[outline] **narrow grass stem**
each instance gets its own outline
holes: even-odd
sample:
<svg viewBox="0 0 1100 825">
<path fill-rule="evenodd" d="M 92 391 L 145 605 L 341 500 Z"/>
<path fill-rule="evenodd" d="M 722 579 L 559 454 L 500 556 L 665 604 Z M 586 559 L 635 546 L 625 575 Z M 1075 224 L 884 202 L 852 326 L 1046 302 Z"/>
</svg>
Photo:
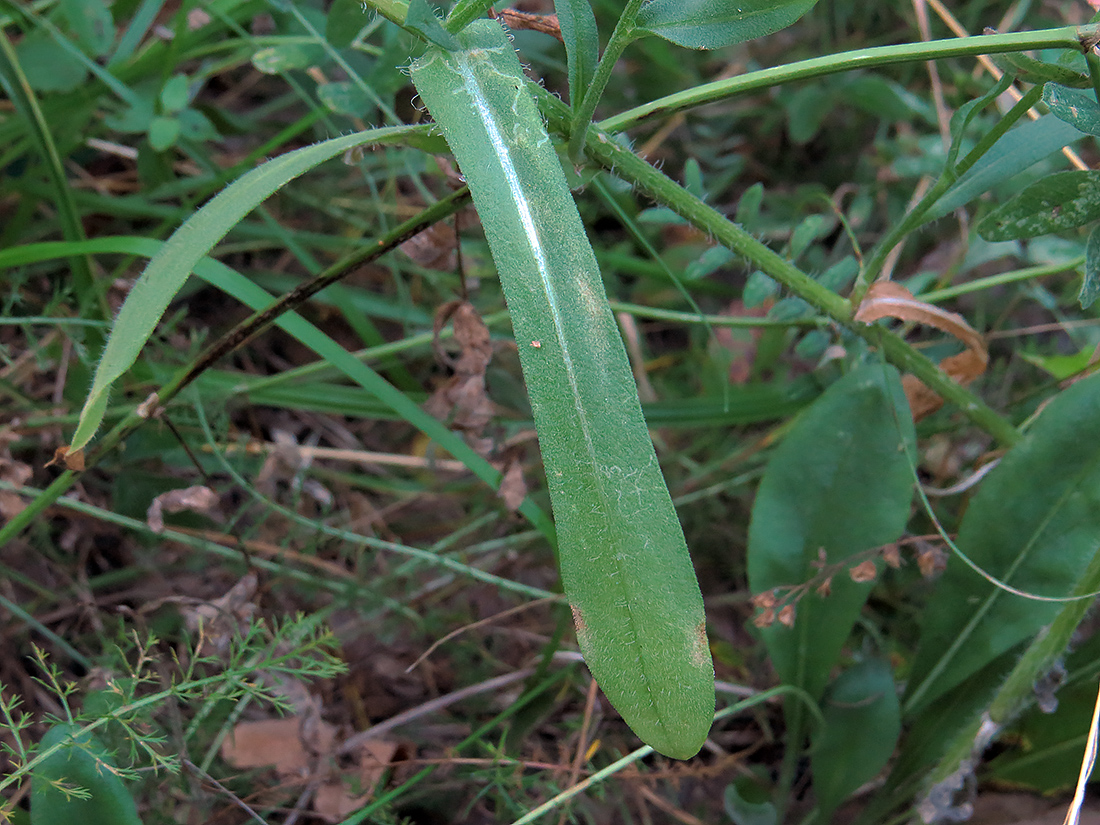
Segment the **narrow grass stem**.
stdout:
<svg viewBox="0 0 1100 825">
<path fill-rule="evenodd" d="M 635 38 L 635 20 L 644 0 L 629 0 L 619 18 L 582 100 L 573 113 L 569 134 L 568 152 L 570 157 L 576 160 L 581 156 L 590 124 L 596 107 L 610 78 L 615 65 L 624 50 Z"/>
<path fill-rule="evenodd" d="M 299 305 L 311 295 L 350 272 L 354 266 L 380 257 L 427 227 L 457 211 L 468 200 L 469 192 L 463 188 L 400 225 L 373 244 L 365 244 L 358 250 L 330 267 L 315 279 L 277 300 L 269 307 L 252 315 L 208 348 L 189 369 L 179 375 L 158 391 L 157 400 L 162 407 L 222 356 L 249 340 L 272 323 L 281 314 Z M 80 473 L 67 469 L 24 509 L 0 527 L 0 547 L 16 536 L 75 483 Z M 140 407 L 124 418 L 102 437 L 86 457 L 86 464 L 89 468 L 149 419 Z"/>
<path fill-rule="evenodd" d="M 1065 27 L 1047 30 L 988 35 L 868 48 L 819 57 L 753 72 L 701 85 L 633 108 L 599 122 L 597 127 L 608 132 L 623 131 L 645 120 L 667 116 L 680 111 L 754 91 L 836 73 L 910 62 L 1040 49 L 1064 48 L 1082 51 L 1082 39 L 1097 34 L 1099 26 Z"/>
</svg>

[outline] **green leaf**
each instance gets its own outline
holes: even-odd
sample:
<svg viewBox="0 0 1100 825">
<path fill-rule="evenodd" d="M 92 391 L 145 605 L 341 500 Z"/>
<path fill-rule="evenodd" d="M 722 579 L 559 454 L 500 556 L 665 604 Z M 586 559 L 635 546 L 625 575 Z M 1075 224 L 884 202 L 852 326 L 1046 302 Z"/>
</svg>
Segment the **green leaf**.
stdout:
<svg viewBox="0 0 1100 825">
<path fill-rule="evenodd" d="M 61 0 L 59 7 L 81 48 L 87 53 L 96 57 L 101 57 L 109 51 L 115 40 L 115 27 L 110 8 L 103 0 Z"/>
<path fill-rule="evenodd" d="M 31 825 L 141 825 L 134 800 L 115 771 L 113 762 L 101 744 L 75 724 L 56 724 L 47 731 L 40 744 L 41 754 L 57 746 L 32 772 Z M 73 794 L 74 790 L 81 793 L 82 799 Z"/>
<path fill-rule="evenodd" d="M 842 673 L 828 689 L 822 707 L 825 723 L 814 735 L 811 757 L 814 790 L 819 806 L 819 817 L 830 822 L 833 811 L 855 790 L 878 775 L 893 754 L 901 729 L 900 706 L 892 673 L 888 663 L 879 659 L 871 659 L 858 664 Z"/>
<path fill-rule="evenodd" d="M 1072 385 L 1049 403 L 1026 435 L 985 479 L 960 524 L 956 546 L 980 568 L 1019 590 L 1049 597 L 1066 597 L 1094 554 L 1100 527 L 1100 377 L 1090 377 Z M 1003 591 L 953 556 L 925 611 L 920 643 L 911 673 L 905 704 L 906 714 L 913 713 L 1036 633 L 1056 615 L 1060 604 L 1032 600 Z"/>
<path fill-rule="evenodd" d="M 1090 307 L 1100 295 L 1100 227 L 1096 227 L 1091 232 L 1086 244 L 1085 261 L 1082 285 L 1079 292 L 1078 301 L 1083 309 Z"/>
<path fill-rule="evenodd" d="M 161 106 L 166 113 L 178 113 L 186 107 L 189 101 L 189 78 L 182 74 L 175 74 L 165 82 L 160 94 Z"/>
<path fill-rule="evenodd" d="M 315 65 L 327 58 L 321 47 L 315 44 L 295 43 L 287 43 L 258 50 L 252 56 L 251 61 L 254 68 L 261 73 L 272 75 L 297 69 L 302 69 Z"/>
<path fill-rule="evenodd" d="M 1050 110 L 1051 114 L 1082 132 L 1100 137 L 1100 107 L 1093 92 L 1079 91 L 1049 82 L 1043 89 L 1043 102 Z"/>
<path fill-rule="evenodd" d="M 766 794 L 750 778 L 744 777 L 726 786 L 723 799 L 725 812 L 735 825 L 777 825 L 778 813 L 775 807 L 767 798 Z"/>
<path fill-rule="evenodd" d="M 687 48 L 714 49 L 762 37 L 780 30 L 792 24 L 813 7 L 818 0 L 741 0 L 735 3 L 730 0 L 654 0 L 641 8 L 635 25 L 639 35 L 652 34 Z"/>
<path fill-rule="evenodd" d="M 326 107 L 335 112 L 355 117 L 363 117 L 369 112 L 374 110 L 374 104 L 368 95 L 360 86 L 349 81 L 338 81 L 323 84 L 317 87 L 317 97 Z"/>
<path fill-rule="evenodd" d="M 1009 131 L 998 140 L 991 149 L 938 200 L 928 213 L 930 218 L 940 217 L 958 208 L 1048 156 L 1082 137 L 1080 131 L 1055 117 L 1048 115 L 1025 123 Z"/>
<path fill-rule="evenodd" d="M 163 151 L 173 146 L 180 132 L 180 122 L 176 117 L 155 116 L 150 124 L 148 134 L 150 144 L 156 151 Z"/>
<path fill-rule="evenodd" d="M 39 30 L 35 30 L 22 39 L 15 47 L 15 51 L 28 83 L 33 90 L 40 92 L 71 92 L 86 81 L 88 73 L 84 65 L 46 33 Z"/>
<path fill-rule="evenodd" d="M 326 19 L 325 38 L 333 46 L 337 48 L 344 48 L 351 45 L 355 38 L 367 23 L 369 18 L 365 11 L 362 0 L 334 0 L 327 13 Z"/>
<path fill-rule="evenodd" d="M 761 631 L 773 664 L 784 683 L 803 688 L 815 699 L 820 697 L 873 583 L 856 583 L 848 576 L 847 561 L 862 551 L 896 540 L 907 522 L 913 480 L 907 451 L 912 451 L 914 439 L 912 421 L 895 368 L 876 364 L 857 368 L 833 384 L 800 418 L 772 455 L 755 498 L 748 538 L 748 577 L 753 594 L 804 583 L 815 575 L 822 553 L 828 564 L 841 566 L 831 582 L 831 595 L 806 594 L 799 602 L 793 629 L 776 623 Z"/>
<path fill-rule="evenodd" d="M 477 20 L 459 34 L 464 51 L 431 50 L 411 67 L 414 85 L 442 130 L 470 187 L 505 293 L 537 429 L 559 538 L 559 557 L 565 594 L 573 609 L 579 643 L 589 668 L 608 698 L 640 738 L 661 753 L 681 759 L 692 757 L 704 743 L 713 717 L 714 687 L 702 600 L 686 545 L 643 417 L 624 345 L 607 301 L 598 266 L 560 164 L 509 39 L 496 21 Z"/>
<path fill-rule="evenodd" d="M 430 42 L 443 49 L 450 51 L 456 50 L 461 48 L 459 41 L 449 32 L 444 27 L 427 0 L 410 0 L 407 14 L 404 25 L 410 30 L 418 33 Z"/>
<path fill-rule="evenodd" d="M 570 102 L 574 107 L 579 106 L 590 83 L 599 59 L 599 49 L 597 23 L 588 0 L 555 0 L 554 4 L 566 50 L 567 55 Z"/>
<path fill-rule="evenodd" d="M 983 239 L 994 242 L 1028 238 L 1077 228 L 1100 218 L 1100 171 L 1075 171 L 1054 173 L 1032 184 L 986 217 L 978 226 L 978 232 Z"/>
<path fill-rule="evenodd" d="M 82 449 L 93 437 L 103 418 L 111 385 L 130 368 L 167 307 L 194 267 L 238 221 L 281 186 L 317 165 L 353 147 L 373 143 L 399 142 L 408 132 L 417 131 L 414 127 L 395 127 L 345 136 L 287 153 L 247 173 L 224 190 L 184 223 L 163 246 L 134 285 L 116 318 L 112 333 L 104 350 L 70 446 L 71 451 Z"/>
</svg>

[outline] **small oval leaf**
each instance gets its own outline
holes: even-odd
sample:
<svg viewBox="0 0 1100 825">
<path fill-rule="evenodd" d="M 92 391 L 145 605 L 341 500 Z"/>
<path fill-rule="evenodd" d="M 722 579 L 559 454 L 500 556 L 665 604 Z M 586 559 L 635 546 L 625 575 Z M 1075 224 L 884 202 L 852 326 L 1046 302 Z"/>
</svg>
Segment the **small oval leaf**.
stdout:
<svg viewBox="0 0 1100 825">
<path fill-rule="evenodd" d="M 635 25 L 639 34 L 653 34 L 683 47 L 699 49 L 714 49 L 762 37 L 780 30 L 792 24 L 813 7 L 817 0 L 691 0 L 654 0 L 641 8 Z"/>
<path fill-rule="evenodd" d="M 986 217 L 977 227 L 982 239 L 993 242 L 1028 238 L 1077 228 L 1100 218 L 1100 171 L 1068 171 L 1049 175 L 1029 186 Z"/>
<path fill-rule="evenodd" d="M 1043 89 L 1043 102 L 1054 116 L 1084 133 L 1100 136 L 1100 106 L 1092 92 L 1079 91 L 1054 83 L 1048 83 Z"/>
</svg>

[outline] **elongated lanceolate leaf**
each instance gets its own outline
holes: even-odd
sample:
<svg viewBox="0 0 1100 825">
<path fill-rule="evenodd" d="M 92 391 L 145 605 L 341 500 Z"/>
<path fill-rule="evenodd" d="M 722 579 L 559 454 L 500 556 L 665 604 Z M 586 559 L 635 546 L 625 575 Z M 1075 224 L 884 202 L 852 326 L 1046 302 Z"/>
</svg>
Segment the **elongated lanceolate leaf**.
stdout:
<svg viewBox="0 0 1100 825">
<path fill-rule="evenodd" d="M 567 54 L 570 106 L 577 107 L 583 98 L 594 73 L 599 57 L 598 29 L 595 18 L 588 0 L 555 0 L 554 4 Z"/>
<path fill-rule="evenodd" d="M 345 136 L 287 153 L 249 172 L 230 185 L 190 218 L 174 233 L 150 262 L 131 290 L 118 315 L 98 366 L 69 448 L 71 452 L 81 449 L 92 439 L 103 418 L 111 386 L 131 367 L 168 306 L 195 266 L 242 218 L 279 188 L 300 174 L 351 148 L 371 143 L 398 142 L 409 136 L 416 127 L 394 127 Z"/>
<path fill-rule="evenodd" d="M 985 218 L 977 228 L 981 237 L 989 241 L 1003 241 L 1028 238 L 1076 228 L 1100 218 L 1100 171 L 1068 171 L 1050 175 L 1029 186 Z"/>
<path fill-rule="evenodd" d="M 700 49 L 714 49 L 762 37 L 790 26 L 814 6 L 818 0 L 705 0 L 654 0 L 641 8 L 635 25 L 639 33 L 656 35 L 684 47 Z"/>
<path fill-rule="evenodd" d="M 909 410 L 895 368 L 878 364 L 859 367 L 833 384 L 801 417 L 771 457 L 756 496 L 749 533 L 748 560 L 749 585 L 754 594 L 806 582 L 818 572 L 816 565 L 822 552 L 830 565 L 841 563 L 863 551 L 896 540 L 907 522 L 913 479 L 906 451 L 913 450 L 914 434 Z M 853 625 L 873 584 L 853 582 L 845 566 L 832 580 L 830 595 L 807 594 L 799 601 L 793 628 L 775 624 L 761 631 L 774 666 L 783 682 L 803 688 L 815 699 L 821 696 Z"/>
<path fill-rule="evenodd" d="M 989 151 L 938 200 L 929 212 L 930 217 L 940 217 L 960 207 L 1050 155 L 1082 137 L 1080 131 L 1055 117 L 1048 115 L 1013 128 L 1000 138 Z"/>
<path fill-rule="evenodd" d="M 597 682 L 634 731 L 648 744 L 666 755 L 685 759 L 697 753 L 708 732 L 714 709 L 713 672 L 706 638 L 703 605 L 685 542 L 649 437 L 622 342 L 606 298 L 598 267 L 562 170 L 508 38 L 495 21 L 477 21 L 458 35 L 465 49 L 450 53 L 434 48 L 412 66 L 413 82 L 435 120 L 439 123 L 471 189 L 504 288 L 535 419 L 559 537 L 559 557 L 566 596 L 572 605 L 582 652 Z"/>
<path fill-rule="evenodd" d="M 32 771 L 31 825 L 141 825 L 132 796 L 115 772 L 113 763 L 101 744 L 89 734 L 82 734 L 78 724 L 55 724 L 45 735 L 39 745 L 42 753 L 60 745 Z M 83 791 L 84 799 L 65 793 L 66 789 Z"/>
<path fill-rule="evenodd" d="M 1017 589 L 1047 597 L 1066 597 L 1095 553 L 1100 535 L 1100 377 L 1090 377 L 1071 386 L 1048 404 L 1026 436 L 983 481 L 960 526 L 956 542 L 959 549 L 984 570 Z M 989 582 L 957 558 L 952 558 L 927 608 L 905 700 L 906 714 L 914 713 L 980 669 L 1034 635 L 1056 615 L 1061 604 L 1031 600 L 1008 592 Z"/>
</svg>

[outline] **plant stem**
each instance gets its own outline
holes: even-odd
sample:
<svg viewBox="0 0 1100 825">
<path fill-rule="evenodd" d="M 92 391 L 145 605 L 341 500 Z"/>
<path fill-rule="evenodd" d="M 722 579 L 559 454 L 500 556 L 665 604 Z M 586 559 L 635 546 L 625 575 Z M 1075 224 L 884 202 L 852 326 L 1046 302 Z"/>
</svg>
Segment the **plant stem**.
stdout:
<svg viewBox="0 0 1100 825">
<path fill-rule="evenodd" d="M 444 24 L 444 28 L 452 34 L 456 34 L 475 19 L 481 17 L 493 4 L 494 0 L 459 0 L 452 9 Z"/>
<path fill-rule="evenodd" d="M 889 361 L 902 370 L 912 373 L 945 400 L 959 407 L 969 419 L 1006 446 L 1014 444 L 1020 437 L 1014 426 L 972 393 L 952 380 L 939 367 L 900 338 L 877 326 L 853 322 L 851 303 L 819 283 L 649 164 L 618 143 L 612 135 L 596 127 L 590 129 L 586 143 L 586 155 L 622 179 L 636 186 L 732 251 L 740 255 L 817 309 L 875 346 L 881 347 Z M 561 133 L 568 129 L 570 114 L 567 106 L 544 89 L 530 85 L 551 128 Z"/>
<path fill-rule="evenodd" d="M 986 712 L 977 717 L 957 735 L 928 777 L 925 787 L 929 789 L 953 774 L 965 758 L 979 755 L 974 752 L 983 750 L 989 739 L 1033 700 L 1035 682 L 1050 670 L 1067 649 L 1072 635 L 1094 602 L 1096 591 L 1100 589 L 1100 551 L 1098 551 L 1077 584 L 1072 595 L 1075 599 L 1064 606 L 1047 630 L 1034 639 L 992 699 Z"/>
<path fill-rule="evenodd" d="M 598 102 L 610 78 L 615 65 L 625 48 L 636 38 L 634 22 L 644 0 L 629 0 L 619 18 L 590 83 L 579 106 L 575 107 L 569 132 L 568 154 L 575 162 L 581 156 L 592 117 Z"/>
<path fill-rule="evenodd" d="M 608 132 L 622 131 L 652 117 L 666 116 L 676 112 L 753 91 L 841 72 L 916 61 L 1019 51 L 1033 49 L 1065 48 L 1083 51 L 1081 38 L 1097 34 L 1100 26 L 1068 27 L 1039 31 L 976 36 L 860 49 L 787 64 L 705 84 L 636 107 L 599 122 L 596 126 Z"/>
<path fill-rule="evenodd" d="M 1030 109 L 1041 99 L 1043 86 L 1036 86 L 1027 92 L 954 168 L 944 170 L 939 179 L 907 214 L 886 233 L 873 250 L 854 285 L 851 298 L 853 305 L 858 305 L 870 284 L 876 279 L 892 249 L 908 235 L 924 223 L 930 210 L 941 197 L 948 192 L 961 177 Z"/>
</svg>

